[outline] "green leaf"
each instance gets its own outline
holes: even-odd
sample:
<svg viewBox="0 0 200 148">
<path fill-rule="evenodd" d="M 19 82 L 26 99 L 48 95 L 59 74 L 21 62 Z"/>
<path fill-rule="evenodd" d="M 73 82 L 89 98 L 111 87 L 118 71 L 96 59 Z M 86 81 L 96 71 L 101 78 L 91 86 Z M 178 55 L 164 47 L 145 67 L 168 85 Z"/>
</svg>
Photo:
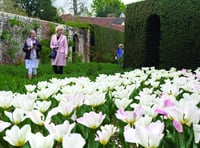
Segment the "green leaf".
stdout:
<svg viewBox="0 0 200 148">
<path fill-rule="evenodd" d="M 184 129 L 184 133 L 185 137 L 186 141 L 185 139 L 186 143 L 186 148 L 191 147 L 192 144 L 193 146 L 194 142 L 194 134 L 192 126 L 191 127 L 187 127 L 187 125 Z"/>
<path fill-rule="evenodd" d="M 84 138 L 84 139 L 88 139 L 89 137 L 89 129 L 86 127 L 80 124 L 77 124 L 75 128 L 75 132 L 80 133 L 81 133 Z"/>
<path fill-rule="evenodd" d="M 31 148 L 28 142 L 25 144 L 24 145 L 22 148 Z"/>
<path fill-rule="evenodd" d="M 99 146 L 99 142 L 95 141 L 95 130 L 90 130 L 88 140 L 88 144 L 87 148 L 98 148 Z"/>
<path fill-rule="evenodd" d="M 180 148 L 187 148 L 185 144 L 186 140 L 184 137 L 183 133 L 177 133 L 177 138 L 179 145 Z"/>
</svg>

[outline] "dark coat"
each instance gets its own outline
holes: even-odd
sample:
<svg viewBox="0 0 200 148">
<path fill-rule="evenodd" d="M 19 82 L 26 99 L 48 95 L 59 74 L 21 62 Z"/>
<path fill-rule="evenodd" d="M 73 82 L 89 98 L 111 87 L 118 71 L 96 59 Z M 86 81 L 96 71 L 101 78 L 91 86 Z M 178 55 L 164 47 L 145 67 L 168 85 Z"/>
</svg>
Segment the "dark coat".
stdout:
<svg viewBox="0 0 200 148">
<path fill-rule="evenodd" d="M 24 45 L 23 50 L 25 53 L 25 59 L 30 59 L 31 51 L 32 50 L 27 49 L 31 47 L 26 43 L 28 42 L 25 42 Z M 36 58 L 39 59 L 40 57 L 40 52 L 42 49 L 42 47 L 39 41 L 36 39 L 35 42 L 36 40 L 35 44 L 36 48 Z"/>
</svg>

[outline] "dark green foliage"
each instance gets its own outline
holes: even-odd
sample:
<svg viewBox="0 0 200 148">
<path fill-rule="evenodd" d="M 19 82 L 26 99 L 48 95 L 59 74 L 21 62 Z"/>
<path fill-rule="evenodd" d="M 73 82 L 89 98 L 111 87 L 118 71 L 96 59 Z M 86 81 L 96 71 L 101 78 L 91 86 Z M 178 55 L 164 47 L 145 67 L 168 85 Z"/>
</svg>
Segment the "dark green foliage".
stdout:
<svg viewBox="0 0 200 148">
<path fill-rule="evenodd" d="M 39 8 L 37 9 L 38 11 L 38 17 L 42 19 L 42 20 L 55 21 L 60 22 L 61 19 L 58 18 L 60 18 L 57 14 L 57 10 L 56 8 L 52 6 L 51 0 L 42 0 L 44 1 L 40 1 L 39 4 Z"/>
<path fill-rule="evenodd" d="M 145 47 L 146 31 L 146 23 L 147 17 L 151 14 L 152 10 L 151 6 L 152 0 L 148 0 L 148 1 L 141 2 L 130 5 L 127 6 L 126 14 L 125 27 L 125 50 L 124 65 L 127 66 L 133 67 L 135 68 L 144 66 L 144 64 L 146 60 L 144 54 L 145 56 L 145 51 L 146 45 Z M 138 13 L 133 13 L 136 12 Z"/>
<path fill-rule="evenodd" d="M 41 53 L 41 63 L 44 63 L 42 64 L 46 63 L 50 63 L 50 60 L 48 56 L 49 56 L 51 50 L 50 47 L 50 39 L 43 39 L 45 40 L 41 40 L 42 49 L 40 55 Z"/>
<path fill-rule="evenodd" d="M 105 7 L 104 9 L 100 9 L 97 13 L 96 16 L 99 17 L 107 17 L 108 14 L 115 14 L 115 16 L 119 17 L 120 15 L 123 11 L 120 7 L 120 5 L 116 2 L 115 2 L 111 4 L 106 6 Z"/>
<path fill-rule="evenodd" d="M 82 56 L 78 55 L 78 53 L 73 52 L 72 55 L 72 59 L 73 63 L 78 63 L 82 62 L 82 58 L 83 60 Z"/>
<path fill-rule="evenodd" d="M 44 20 L 52 21 L 56 21 L 59 22 L 60 20 L 57 14 L 57 10 L 56 8 L 52 6 L 51 0 L 16 0 L 16 2 L 24 11 L 25 9 L 25 11 L 29 17 L 38 17 Z"/>
<path fill-rule="evenodd" d="M 199 10 L 200 1 L 196 0 L 148 0 L 128 5 L 126 15 L 126 22 L 125 33 L 126 31 L 125 40 L 125 65 L 132 67 L 139 67 L 146 66 L 147 59 L 154 58 L 154 52 L 150 56 L 147 49 L 148 45 L 148 33 L 144 31 L 148 26 L 147 19 L 153 14 L 159 15 L 160 21 L 160 29 L 161 33 L 159 50 L 160 62 L 156 63 L 160 65 L 160 68 L 168 68 L 172 67 L 181 68 L 190 68 L 194 69 L 199 65 L 200 61 L 200 30 L 199 26 L 200 22 L 200 8 Z"/>
<path fill-rule="evenodd" d="M 13 27 L 14 26 L 18 26 L 18 27 L 22 26 L 23 23 L 19 20 L 15 18 L 9 20 L 9 24 Z"/>
<path fill-rule="evenodd" d="M 93 34 L 92 38 L 94 39 L 94 47 L 91 52 L 91 54 L 90 56 L 92 61 L 110 62 L 112 63 L 115 62 L 114 59 L 114 55 L 119 43 L 124 43 L 124 33 L 119 31 L 103 27 L 102 27 L 95 25 L 94 24 L 92 29 L 93 31 L 92 35 Z"/>
<path fill-rule="evenodd" d="M 116 17 L 120 16 L 120 14 L 125 12 L 125 5 L 120 1 L 122 0 L 100 0 L 102 1 L 98 0 L 93 0 L 92 5 L 91 5 L 93 10 L 96 14 L 97 17 L 107 17 L 108 14 L 115 14 L 115 16 L 118 16 Z"/>
<path fill-rule="evenodd" d="M 8 30 L 3 30 L 2 32 L 1 39 L 3 40 L 8 38 L 9 34 Z"/>
</svg>

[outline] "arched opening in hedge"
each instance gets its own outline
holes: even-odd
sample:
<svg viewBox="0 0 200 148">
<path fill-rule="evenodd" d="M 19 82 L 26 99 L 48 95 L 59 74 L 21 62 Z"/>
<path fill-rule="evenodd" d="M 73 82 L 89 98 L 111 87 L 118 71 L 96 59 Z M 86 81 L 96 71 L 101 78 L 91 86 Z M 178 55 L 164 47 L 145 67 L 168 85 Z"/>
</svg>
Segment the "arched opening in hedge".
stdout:
<svg viewBox="0 0 200 148">
<path fill-rule="evenodd" d="M 160 60 L 160 54 L 159 50 L 160 42 L 160 38 L 161 34 L 160 29 L 160 17 L 156 14 L 152 14 L 147 18 L 146 25 L 146 45 L 145 66 L 151 67 L 153 66 L 157 68 L 159 68 Z"/>
</svg>

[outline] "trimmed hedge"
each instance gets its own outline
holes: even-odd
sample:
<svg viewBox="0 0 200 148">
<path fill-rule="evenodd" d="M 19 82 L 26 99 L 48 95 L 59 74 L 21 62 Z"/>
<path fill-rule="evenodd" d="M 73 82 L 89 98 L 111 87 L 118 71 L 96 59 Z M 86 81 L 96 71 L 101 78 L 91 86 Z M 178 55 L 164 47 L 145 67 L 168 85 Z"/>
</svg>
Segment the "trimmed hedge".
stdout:
<svg viewBox="0 0 200 148">
<path fill-rule="evenodd" d="M 92 36 L 93 40 L 91 44 L 93 47 L 91 50 L 91 53 L 94 55 L 91 55 L 91 61 L 102 62 L 114 62 L 114 55 L 119 43 L 124 43 L 124 32 L 122 32 L 115 30 L 103 27 L 98 26 L 96 25 L 92 25 Z"/>
<path fill-rule="evenodd" d="M 125 39 L 125 56 L 124 63 L 126 67 L 133 67 L 154 66 L 167 69 L 171 67 L 182 68 L 190 68 L 194 69 L 199 66 L 200 60 L 200 30 L 199 26 L 200 22 L 200 11 L 199 7 L 200 5 L 200 1 L 196 0 L 147 0 L 140 2 L 131 4 L 127 6 L 126 14 Z M 152 25 L 155 27 L 153 23 L 149 25 L 148 19 L 153 15 L 157 15 L 160 21 L 160 28 L 156 29 L 160 31 L 160 39 L 159 36 L 159 31 L 157 33 L 157 35 L 148 30 L 148 27 Z"/>
</svg>

